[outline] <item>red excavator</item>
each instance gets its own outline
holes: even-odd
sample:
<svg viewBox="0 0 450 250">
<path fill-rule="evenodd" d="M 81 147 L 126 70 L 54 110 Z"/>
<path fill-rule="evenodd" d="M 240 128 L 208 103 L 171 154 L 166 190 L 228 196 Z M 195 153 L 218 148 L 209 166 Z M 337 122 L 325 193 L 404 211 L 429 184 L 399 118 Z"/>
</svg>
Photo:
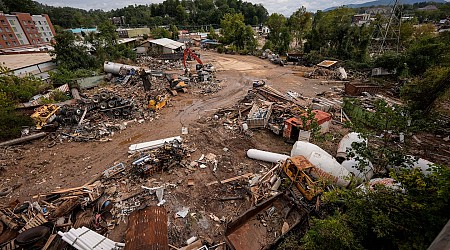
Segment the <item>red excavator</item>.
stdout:
<svg viewBox="0 0 450 250">
<path fill-rule="evenodd" d="M 188 70 L 189 71 L 186 65 L 186 61 L 190 59 L 190 60 L 195 59 L 198 63 L 196 67 L 196 70 L 198 70 L 202 68 L 203 67 L 203 63 L 200 59 L 198 54 L 194 53 L 189 47 L 184 48 L 183 63 L 184 69 L 186 74 L 188 74 Z"/>
</svg>

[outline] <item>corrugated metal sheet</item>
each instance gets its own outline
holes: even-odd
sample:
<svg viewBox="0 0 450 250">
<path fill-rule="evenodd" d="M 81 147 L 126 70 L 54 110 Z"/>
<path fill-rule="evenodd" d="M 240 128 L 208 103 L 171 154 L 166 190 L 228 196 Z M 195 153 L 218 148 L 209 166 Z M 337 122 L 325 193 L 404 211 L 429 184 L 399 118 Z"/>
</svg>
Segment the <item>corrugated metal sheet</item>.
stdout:
<svg viewBox="0 0 450 250">
<path fill-rule="evenodd" d="M 155 44 L 168 48 L 174 50 L 179 48 L 183 46 L 184 46 L 184 44 L 167 38 L 162 38 L 160 39 L 151 40 L 148 42 Z"/>
<path fill-rule="evenodd" d="M 168 241 L 168 220 L 166 211 L 163 207 L 151 206 L 144 209 L 135 211 L 129 216 L 128 226 L 126 234 L 126 243 L 125 250 L 169 250 Z"/>
</svg>

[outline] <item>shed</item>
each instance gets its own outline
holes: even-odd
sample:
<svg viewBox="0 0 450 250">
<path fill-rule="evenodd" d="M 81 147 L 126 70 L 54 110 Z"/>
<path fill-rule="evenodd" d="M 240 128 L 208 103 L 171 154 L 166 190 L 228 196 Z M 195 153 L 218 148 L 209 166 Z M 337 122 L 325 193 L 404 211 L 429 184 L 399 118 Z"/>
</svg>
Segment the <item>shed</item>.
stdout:
<svg viewBox="0 0 450 250">
<path fill-rule="evenodd" d="M 184 44 L 167 38 L 160 38 L 162 39 L 149 40 L 148 53 L 154 55 L 168 54 L 178 52 L 183 50 L 184 48 Z M 145 47 L 143 43 L 140 45 Z"/>
</svg>

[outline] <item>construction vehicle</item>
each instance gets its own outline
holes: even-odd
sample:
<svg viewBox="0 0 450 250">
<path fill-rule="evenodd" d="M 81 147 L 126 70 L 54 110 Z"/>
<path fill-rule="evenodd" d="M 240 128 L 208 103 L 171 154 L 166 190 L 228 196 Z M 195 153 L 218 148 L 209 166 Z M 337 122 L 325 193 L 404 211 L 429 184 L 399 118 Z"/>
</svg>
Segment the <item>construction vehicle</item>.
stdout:
<svg viewBox="0 0 450 250">
<path fill-rule="evenodd" d="M 184 93 L 187 93 L 188 91 L 187 89 L 188 85 L 187 83 L 189 79 L 180 78 L 178 75 L 174 74 L 166 74 L 165 77 L 169 83 L 169 88 L 167 89 L 172 95 L 176 96 L 178 91 L 180 91 Z"/>
<path fill-rule="evenodd" d="M 164 107 L 167 104 L 168 98 L 166 95 L 157 95 L 156 97 L 152 98 L 149 99 L 148 104 L 148 108 L 153 111 L 158 111 Z"/>
<path fill-rule="evenodd" d="M 314 165 L 309 162 L 304 156 L 295 156 L 289 158 L 283 162 L 281 168 L 300 192 L 308 201 L 312 201 L 316 196 L 322 193 L 322 191 L 319 186 L 319 181 L 314 180 L 319 176 Z"/>
<path fill-rule="evenodd" d="M 183 65 L 186 72 L 187 67 L 186 64 L 187 59 L 188 60 L 192 60 L 192 58 L 196 60 L 198 63 L 197 67 L 196 65 L 196 70 L 198 70 L 203 66 L 203 62 L 200 59 L 200 55 L 195 53 L 188 47 L 187 46 L 184 50 L 183 59 Z M 199 66 L 200 65 L 202 66 Z"/>
<path fill-rule="evenodd" d="M 57 112 L 60 108 L 60 107 L 53 104 L 48 104 L 50 105 L 44 105 L 36 109 L 36 110 L 31 116 L 31 117 L 36 123 L 36 127 L 37 129 L 41 129 L 48 124 L 52 123 L 57 117 Z"/>
</svg>

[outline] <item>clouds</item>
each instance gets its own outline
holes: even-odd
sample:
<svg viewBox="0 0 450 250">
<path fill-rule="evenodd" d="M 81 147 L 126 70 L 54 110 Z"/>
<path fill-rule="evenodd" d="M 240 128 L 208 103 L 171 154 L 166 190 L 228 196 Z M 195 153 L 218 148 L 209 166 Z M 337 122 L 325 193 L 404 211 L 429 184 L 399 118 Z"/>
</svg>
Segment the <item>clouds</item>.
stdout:
<svg viewBox="0 0 450 250">
<path fill-rule="evenodd" d="M 280 13 L 286 16 L 292 15 L 290 14 L 302 6 L 306 7 L 308 11 L 314 11 L 324 9 L 335 6 L 340 6 L 345 4 L 360 3 L 366 2 L 371 0 L 337 0 L 333 1 L 323 0 L 245 0 L 254 3 L 261 3 L 271 13 Z M 76 1 L 70 0 L 38 0 L 38 2 L 54 6 L 69 6 L 88 10 L 91 9 L 98 9 L 109 10 L 119 8 L 130 5 L 139 4 L 137 5 L 143 4 L 158 3 L 164 0 L 97 0 L 80 0 Z"/>
</svg>

